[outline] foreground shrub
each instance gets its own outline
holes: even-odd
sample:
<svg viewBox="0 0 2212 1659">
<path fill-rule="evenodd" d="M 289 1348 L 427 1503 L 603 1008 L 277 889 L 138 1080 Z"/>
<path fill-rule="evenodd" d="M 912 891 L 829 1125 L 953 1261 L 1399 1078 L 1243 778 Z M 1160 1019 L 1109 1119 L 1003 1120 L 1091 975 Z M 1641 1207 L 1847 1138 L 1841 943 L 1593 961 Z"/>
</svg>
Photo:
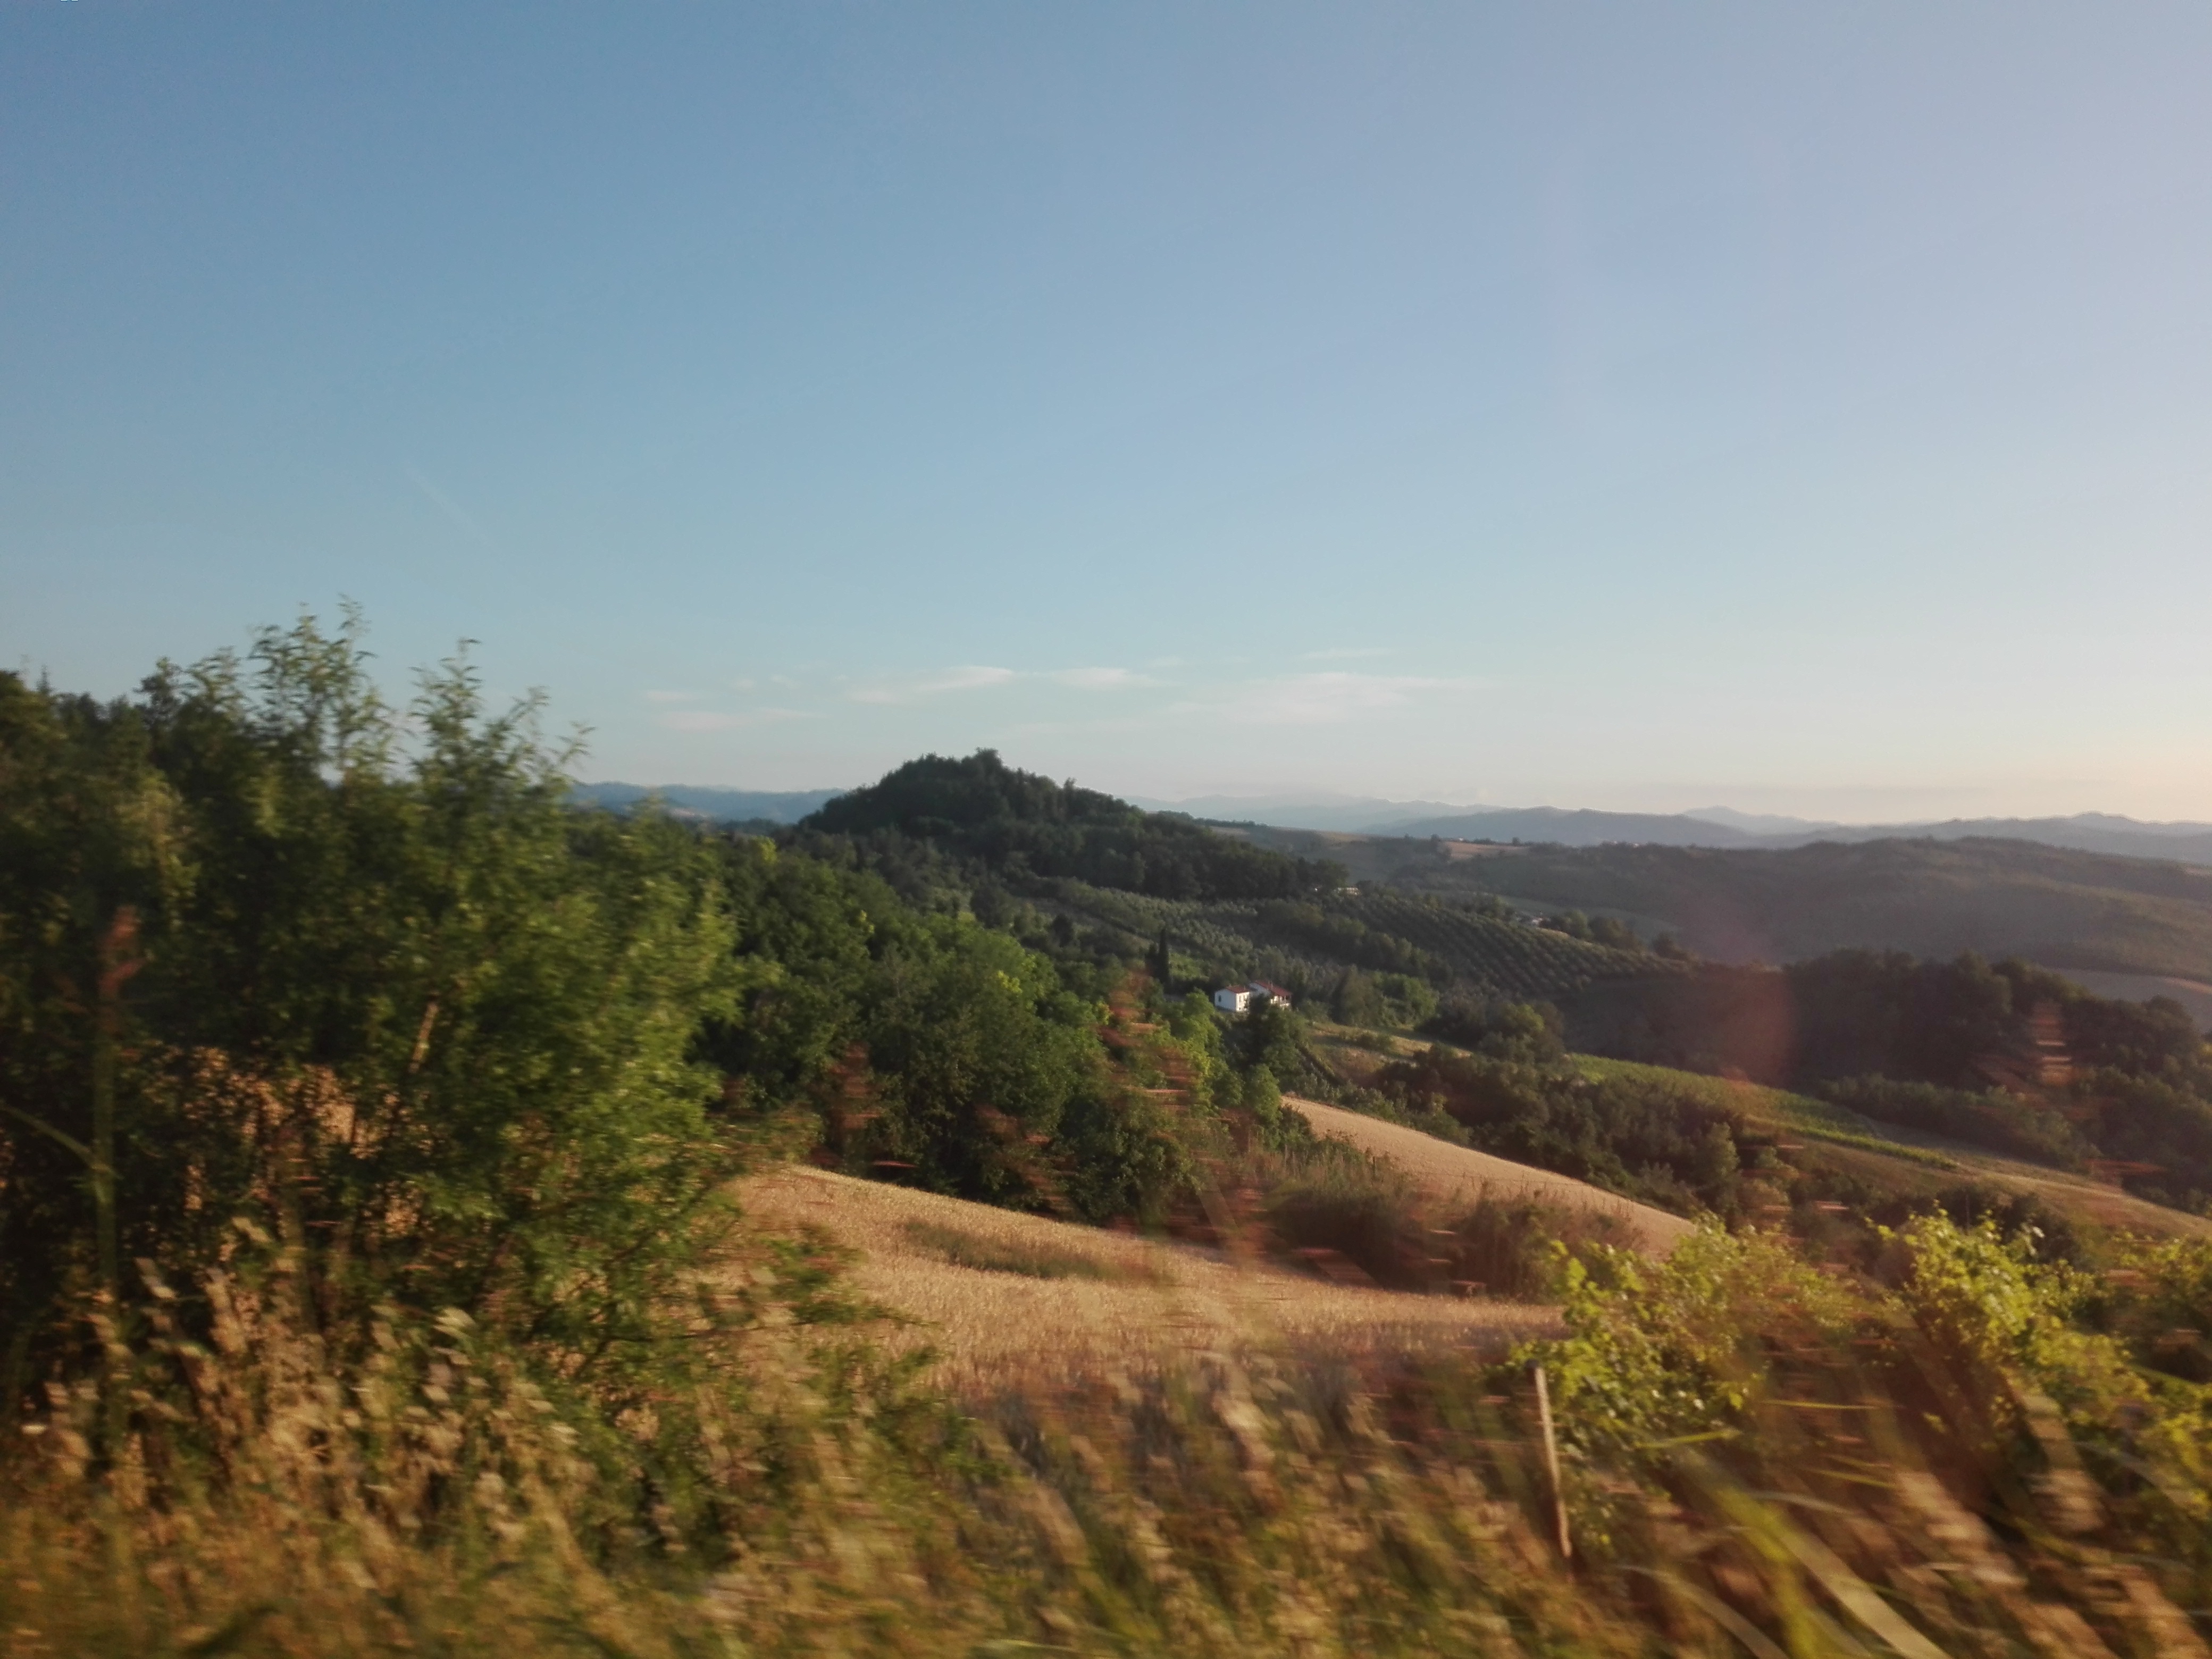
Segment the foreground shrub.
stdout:
<svg viewBox="0 0 2212 1659">
<path fill-rule="evenodd" d="M 464 663 L 427 675 L 409 723 L 377 699 L 351 631 L 329 638 L 306 622 L 260 637 L 251 656 L 162 669 L 137 698 L 104 705 L 0 681 L 0 1322 L 17 1340 L 9 1401 L 72 1284 L 120 1293 L 125 1262 L 149 1256 L 187 1279 L 221 1261 L 232 1215 L 253 1210 L 326 1262 L 325 1315 L 391 1289 L 562 1346 L 580 1365 L 613 1360 L 651 1324 L 677 1271 L 712 1231 L 728 1159 L 705 1117 L 720 1080 L 690 1050 L 699 1020 L 728 1006 L 738 983 L 727 921 L 698 841 L 667 822 L 578 813 L 567 805 L 563 751 L 539 738 L 534 702 L 492 714 Z"/>
<path fill-rule="evenodd" d="M 1357 1276 L 1392 1289 L 1534 1299 L 1557 1293 L 1564 1261 L 1585 1247 L 1613 1237 L 1613 1218 L 1585 1210 L 1571 1210 L 1528 1197 L 1431 1200 L 1401 1173 L 1339 1143 L 1324 1141 L 1252 1170 L 1263 1192 L 1259 1213 L 1272 1243 L 1284 1251 L 1318 1261 L 1324 1271 L 1357 1269 Z"/>
<path fill-rule="evenodd" d="M 1735 1214 L 1742 1202 L 1743 1125 L 1738 1115 L 1683 1086 L 1628 1076 L 1593 1080 L 1565 1064 L 1541 1064 L 1431 1048 L 1385 1066 L 1376 1076 L 1377 1088 L 1407 1110 L 1439 1109 L 1462 1127 L 1468 1144 L 1506 1158 L 1553 1170 L 1680 1213 Z M 1505 1030 L 1548 1031 L 1540 1016 L 1522 1011 Z M 1522 1036 L 1514 1036 L 1506 1048 L 1527 1049 Z"/>
</svg>

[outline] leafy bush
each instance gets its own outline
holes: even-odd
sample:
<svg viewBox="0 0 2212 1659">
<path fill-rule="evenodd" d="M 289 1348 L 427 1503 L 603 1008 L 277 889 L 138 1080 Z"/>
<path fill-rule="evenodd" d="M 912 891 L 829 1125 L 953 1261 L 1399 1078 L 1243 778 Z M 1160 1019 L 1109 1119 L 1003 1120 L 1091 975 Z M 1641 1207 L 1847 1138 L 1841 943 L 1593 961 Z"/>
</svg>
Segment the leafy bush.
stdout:
<svg viewBox="0 0 2212 1659">
<path fill-rule="evenodd" d="M 1665 1263 L 1656 1266 L 1625 1251 L 1600 1250 L 1562 1265 L 1562 1313 L 1570 1334 L 1528 1351 L 1552 1373 L 1565 1443 L 1580 1457 L 1596 1462 L 1642 1460 L 1665 1443 L 1735 1429 L 1769 1385 L 1773 1352 L 1797 1345 L 1814 1351 L 1848 1348 L 1869 1316 L 1869 1305 L 1850 1288 L 1814 1269 L 1774 1236 L 1728 1234 L 1706 1227 L 1680 1245 Z"/>
<path fill-rule="evenodd" d="M 2100 1324 L 2126 1344 L 2136 1363 L 2149 1370 L 2202 1385 L 2212 1385 L 2212 1241 L 2202 1239 L 2136 1239 L 2127 1240 L 2116 1253 L 2105 1280 L 2112 1290 L 2094 1304 Z"/>
<path fill-rule="evenodd" d="M 2108 1073 L 2093 1073 L 2079 1082 L 2078 1095 L 2093 1114 L 2085 1127 L 2104 1155 L 2146 1165 L 2148 1172 L 2130 1172 L 2128 1185 L 2146 1197 L 2200 1213 L 2212 1213 L 2212 1100 L 2201 1085 L 2184 1085 L 2162 1077 L 2138 1078 Z"/>
<path fill-rule="evenodd" d="M 1960 1229 L 1972 1230 L 1988 1224 L 2007 1240 L 2018 1240 L 2035 1260 L 2087 1265 L 2093 1256 L 2091 1239 L 2065 1214 L 2033 1193 L 2022 1193 L 1982 1182 L 1968 1182 L 1948 1187 L 1929 1196 L 1860 1202 L 1856 1208 L 1875 1228 L 1902 1229 L 1918 1216 L 1938 1212 Z"/>
<path fill-rule="evenodd" d="M 1558 1010 L 1550 1005 L 1508 1002 L 1464 995 L 1449 998 L 1423 1029 L 1486 1058 L 1531 1066 L 1547 1065 L 1564 1060 L 1563 1022 Z"/>
<path fill-rule="evenodd" d="M 1330 995 L 1330 1013 L 1340 1023 L 1373 1029 L 1410 1030 L 1421 1026 L 1434 1016 L 1438 1005 L 1435 992 L 1425 980 L 1396 973 L 1369 974 L 1349 968 L 1340 975 Z"/>
<path fill-rule="evenodd" d="M 1884 1122 L 1957 1139 L 2058 1168 L 2081 1169 L 2094 1151 L 2063 1115 L 2048 1107 L 1995 1089 L 1976 1092 L 1868 1076 L 1817 1084 L 1811 1088 L 1816 1097 Z"/>
<path fill-rule="evenodd" d="M 1740 1204 L 1744 1127 L 1735 1115 L 1686 1090 L 1629 1077 L 1592 1081 L 1568 1067 L 1531 1065 L 1432 1049 L 1383 1067 L 1376 1086 L 1410 1108 L 1432 1104 L 1464 1127 L 1469 1144 L 1510 1158 L 1558 1171 L 1682 1213 L 1705 1209 L 1728 1215 Z"/>
</svg>

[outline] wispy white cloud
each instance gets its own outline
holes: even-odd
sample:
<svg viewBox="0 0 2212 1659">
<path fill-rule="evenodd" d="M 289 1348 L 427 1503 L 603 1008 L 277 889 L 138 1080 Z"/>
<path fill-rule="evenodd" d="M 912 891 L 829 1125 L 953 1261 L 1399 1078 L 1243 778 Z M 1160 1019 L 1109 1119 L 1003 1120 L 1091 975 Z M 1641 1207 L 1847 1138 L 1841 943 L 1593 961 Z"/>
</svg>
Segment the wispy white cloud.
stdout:
<svg viewBox="0 0 2212 1659">
<path fill-rule="evenodd" d="M 648 690 L 643 694 L 646 701 L 658 704 L 675 704 L 699 701 L 702 694 L 694 691 L 671 690 Z"/>
<path fill-rule="evenodd" d="M 1340 647 L 1311 651 L 1303 653 L 1303 660 L 1319 661 L 1370 659 L 1395 654 L 1395 647 Z"/>
<path fill-rule="evenodd" d="M 969 665 L 902 679 L 873 681 L 856 687 L 847 694 L 853 702 L 878 704 L 902 703 L 945 693 L 994 688 L 1008 684 L 1019 678 L 1015 670 L 982 665 Z"/>
<path fill-rule="evenodd" d="M 901 704 L 951 693 L 994 690 L 1021 684 L 1049 684 L 1083 690 L 1108 691 L 1143 689 L 1161 684 L 1152 677 L 1121 667 L 1087 666 L 1048 671 L 1023 671 L 988 665 L 967 665 L 907 677 L 863 681 L 850 687 L 845 694 L 851 702 L 872 704 Z"/>
<path fill-rule="evenodd" d="M 1055 684 L 1078 689 L 1097 690 L 1111 690 L 1139 689 L 1158 685 L 1159 682 L 1149 676 L 1115 667 L 1086 667 L 1051 672 L 1042 677 Z"/>
<path fill-rule="evenodd" d="M 712 732 L 756 727 L 794 720 L 823 718 L 819 712 L 782 708 L 771 708 L 738 711 L 724 711 L 703 709 L 674 709 L 663 715 L 659 723 L 666 729 L 690 732 Z"/>
<path fill-rule="evenodd" d="M 1482 690 L 1485 683 L 1474 678 L 1372 675 L 1348 671 L 1327 671 L 1245 681 L 1222 687 L 1214 697 L 1182 707 L 1240 724 L 1299 726 L 1342 724 L 1364 717 L 1423 705 L 1462 700 Z"/>
</svg>

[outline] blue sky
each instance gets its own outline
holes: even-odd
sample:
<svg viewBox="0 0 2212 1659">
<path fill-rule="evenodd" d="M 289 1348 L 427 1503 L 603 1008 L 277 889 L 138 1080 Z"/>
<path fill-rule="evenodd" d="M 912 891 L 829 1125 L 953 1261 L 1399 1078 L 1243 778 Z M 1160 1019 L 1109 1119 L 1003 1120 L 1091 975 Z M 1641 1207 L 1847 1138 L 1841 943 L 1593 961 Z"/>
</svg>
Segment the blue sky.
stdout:
<svg viewBox="0 0 2212 1659">
<path fill-rule="evenodd" d="M 590 775 L 774 788 L 856 782 L 915 752 L 995 745 L 1018 764 L 1145 795 L 1322 789 L 1438 799 L 1668 810 L 1716 803 L 1848 818 L 2089 809 L 2212 818 L 2212 14 L 2201 5 L 1740 4 L 245 5 L 15 0 L 0 11 L 0 661 L 104 694 L 296 612 L 361 600 L 392 680 L 466 636 L 495 689 L 547 688 L 557 718 L 593 729 Z"/>
</svg>

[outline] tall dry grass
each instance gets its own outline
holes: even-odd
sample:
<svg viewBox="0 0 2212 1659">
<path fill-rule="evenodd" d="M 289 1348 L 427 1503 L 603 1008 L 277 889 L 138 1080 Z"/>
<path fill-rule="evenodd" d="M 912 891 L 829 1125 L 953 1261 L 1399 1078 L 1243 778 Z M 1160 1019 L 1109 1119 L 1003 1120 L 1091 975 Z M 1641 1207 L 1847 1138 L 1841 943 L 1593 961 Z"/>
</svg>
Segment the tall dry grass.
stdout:
<svg viewBox="0 0 2212 1659">
<path fill-rule="evenodd" d="M 1573 1557 L 1562 1559 L 1525 1365 L 1257 1348 L 1115 1365 L 1054 1384 L 1023 1370 L 956 1401 L 860 1357 L 836 1334 L 770 1320 L 740 1335 L 744 1387 L 647 1409 L 699 1413 L 698 1474 L 720 1506 L 702 1528 L 635 1468 L 655 1423 L 594 1424 L 456 1319 L 386 1318 L 360 1352 L 332 1352 L 281 1279 L 210 1284 L 210 1340 L 190 1343 L 155 1304 L 131 1338 L 103 1317 L 107 1379 L 61 1390 L 6 1458 L 0 1636 L 9 1654 L 1108 1654 L 1868 1656 L 2202 1655 L 2205 1499 L 2185 1403 L 2106 1370 L 2118 1350 L 2078 1346 L 2013 1293 L 2037 1284 L 1966 1243 L 1937 1252 L 1891 1304 L 1826 1280 L 1776 1246 L 1705 1235 L 1662 1268 L 1637 1268 L 1570 1303 L 1572 1334 L 1530 1353 L 1550 1368 Z"/>
</svg>

